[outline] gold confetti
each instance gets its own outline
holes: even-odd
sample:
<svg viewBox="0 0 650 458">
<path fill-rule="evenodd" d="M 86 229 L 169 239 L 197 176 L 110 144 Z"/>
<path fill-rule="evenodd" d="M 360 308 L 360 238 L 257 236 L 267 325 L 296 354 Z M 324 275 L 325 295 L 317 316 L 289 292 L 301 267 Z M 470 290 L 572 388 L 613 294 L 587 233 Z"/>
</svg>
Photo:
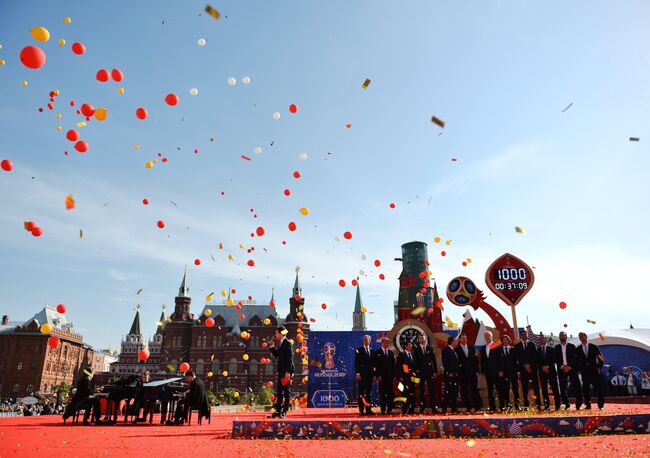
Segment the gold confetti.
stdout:
<svg viewBox="0 0 650 458">
<path fill-rule="evenodd" d="M 473 439 L 470 439 L 466 441 L 467 446 L 469 447 L 473 447 L 476 443 L 477 442 Z"/>
<path fill-rule="evenodd" d="M 211 302 L 213 298 L 214 292 L 209 293 L 211 294 L 206 295 L 205 300 L 207 302 Z"/>
<path fill-rule="evenodd" d="M 525 236 L 526 232 L 525 229 L 523 227 L 515 226 L 515 230 L 517 233 L 524 234 Z"/>
<path fill-rule="evenodd" d="M 139 295 L 143 290 L 143 288 L 139 288 L 136 293 L 136 295 Z"/>
<path fill-rule="evenodd" d="M 79 232 L 79 238 L 83 238 L 83 233 L 84 235 L 83 229 L 80 229 Z"/>
<path fill-rule="evenodd" d="M 588 319 L 586 321 L 588 322 L 586 323 L 593 324 L 595 325 L 596 323 L 596 321 Z"/>
<path fill-rule="evenodd" d="M 431 122 L 435 123 L 436 124 L 442 128 L 446 127 L 445 126 L 445 122 L 434 116 L 431 117 Z"/>
<path fill-rule="evenodd" d="M 65 201 L 66 209 L 70 210 L 75 208 L 75 203 L 74 199 L 72 195 L 68 195 L 67 197 L 66 195 Z"/>
<path fill-rule="evenodd" d="M 423 313 L 426 309 L 427 308 L 423 306 L 419 306 L 411 311 L 411 315 L 419 315 Z"/>
<path fill-rule="evenodd" d="M 206 5 L 205 10 L 208 14 L 209 14 L 216 20 L 218 20 L 220 17 L 220 13 L 215 9 L 209 5 Z"/>
<path fill-rule="evenodd" d="M 363 90 L 364 89 L 367 89 L 371 83 L 371 80 L 367 78 L 362 85 Z"/>
</svg>

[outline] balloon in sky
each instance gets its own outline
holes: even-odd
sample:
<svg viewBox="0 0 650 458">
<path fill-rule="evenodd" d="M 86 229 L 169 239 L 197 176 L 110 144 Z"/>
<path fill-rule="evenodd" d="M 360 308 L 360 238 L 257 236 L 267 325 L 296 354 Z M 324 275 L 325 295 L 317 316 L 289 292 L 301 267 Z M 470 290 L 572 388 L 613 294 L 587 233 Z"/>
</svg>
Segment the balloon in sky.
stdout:
<svg viewBox="0 0 650 458">
<path fill-rule="evenodd" d="M 191 88 L 190 91 L 190 95 L 194 96 L 198 95 L 198 89 L 196 88 Z"/>
<path fill-rule="evenodd" d="M 115 69 L 112 69 L 111 74 L 112 79 L 116 82 L 121 82 L 123 79 L 123 73 L 121 70 L 117 69 L 113 68 Z"/>
<path fill-rule="evenodd" d="M 85 53 L 86 52 L 86 48 L 82 43 L 76 42 L 72 44 L 71 49 L 73 53 L 77 55 L 81 55 Z"/>
<path fill-rule="evenodd" d="M 197 44 L 202 47 L 206 45 L 207 41 L 203 38 L 201 38 L 197 40 Z"/>
<path fill-rule="evenodd" d="M 301 153 L 299 156 L 299 160 L 302 160 L 303 161 L 308 159 L 308 155 L 305 153 Z"/>
<path fill-rule="evenodd" d="M 227 83 L 229 86 L 233 86 L 236 85 L 236 79 L 233 77 L 229 77 L 227 81 Z"/>
<path fill-rule="evenodd" d="M 46 62 L 46 56 L 43 50 L 36 46 L 25 46 L 20 53 L 20 59 L 23 64 L 27 67 L 31 69 L 38 69 L 44 66 Z"/>
<path fill-rule="evenodd" d="M 62 314 L 66 313 L 66 306 L 63 304 L 58 304 L 56 308 L 57 312 L 62 313 Z"/>
<path fill-rule="evenodd" d="M 84 116 L 89 117 L 93 116 L 95 109 L 93 105 L 88 103 L 82 104 L 82 105 L 80 109 L 81 112 Z"/>
<path fill-rule="evenodd" d="M 75 148 L 78 152 L 83 153 L 87 152 L 89 148 L 88 142 L 81 140 L 75 143 Z"/>
<path fill-rule="evenodd" d="M 273 112 L 273 119 L 275 120 L 279 120 L 281 118 L 281 114 L 279 112 L 275 112 L 274 114 Z"/>
<path fill-rule="evenodd" d="M 110 76 L 108 70 L 104 69 L 99 69 L 96 75 L 96 79 L 101 82 L 105 82 L 109 81 Z"/>
<path fill-rule="evenodd" d="M 94 117 L 99 121 L 103 121 L 107 118 L 108 114 L 108 110 L 105 108 L 98 108 L 95 110 Z"/>
<path fill-rule="evenodd" d="M 72 22 L 71 18 L 69 17 L 65 17 L 64 19 L 64 23 L 69 24 Z"/>
<path fill-rule="evenodd" d="M 295 114 L 298 110 L 297 106 L 295 104 L 291 104 L 289 107 L 289 110 L 290 112 Z"/>
<path fill-rule="evenodd" d="M 257 154 L 261 154 L 262 152 L 262 148 L 258 146 L 254 148 L 254 153 Z"/>
<path fill-rule="evenodd" d="M 136 117 L 141 120 L 143 120 L 147 118 L 148 114 L 147 110 L 145 108 L 141 107 L 140 107 L 136 109 Z"/>
<path fill-rule="evenodd" d="M 57 336 L 50 336 L 48 339 L 48 346 L 53 349 L 56 349 L 60 344 L 60 338 Z"/>
<path fill-rule="evenodd" d="M 179 97 L 176 94 L 170 93 L 168 94 L 167 94 L 164 100 L 168 105 L 173 106 L 177 105 L 179 101 Z"/>
<path fill-rule="evenodd" d="M 30 30 L 30 32 L 31 36 L 36 40 L 40 42 L 47 42 L 50 38 L 50 34 L 48 30 L 46 28 L 42 27 L 36 27 Z"/>
<path fill-rule="evenodd" d="M 179 370 L 183 372 L 187 372 L 190 368 L 190 365 L 186 362 L 182 362 L 179 367 Z"/>
<path fill-rule="evenodd" d="M 12 161 L 8 160 L 9 159 L 5 159 L 0 162 L 0 169 L 1 167 L 3 171 L 9 172 L 13 169 L 13 165 Z"/>
<path fill-rule="evenodd" d="M 252 79 L 248 76 L 244 76 L 242 79 L 242 83 L 245 85 L 246 85 L 250 84 L 251 80 Z"/>
<path fill-rule="evenodd" d="M 306 216 L 309 214 L 309 209 L 305 207 L 302 208 L 301 207 L 299 211 L 301 215 Z"/>
</svg>

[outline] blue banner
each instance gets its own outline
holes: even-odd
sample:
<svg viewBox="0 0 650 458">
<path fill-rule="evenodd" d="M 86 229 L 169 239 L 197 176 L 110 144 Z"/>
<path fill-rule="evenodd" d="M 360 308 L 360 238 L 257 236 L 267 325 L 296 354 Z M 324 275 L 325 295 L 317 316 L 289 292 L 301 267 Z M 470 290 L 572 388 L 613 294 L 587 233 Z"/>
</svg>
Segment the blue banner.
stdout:
<svg viewBox="0 0 650 458">
<path fill-rule="evenodd" d="M 363 335 L 371 335 L 371 346 L 373 350 L 380 348 L 380 338 L 389 332 L 385 331 L 311 331 L 309 335 L 308 346 L 309 361 L 308 396 L 309 407 L 330 408 L 345 406 L 349 402 L 356 402 L 358 394 L 354 368 L 355 349 L 362 346 Z M 375 385 L 373 389 L 372 401 L 375 405 L 378 401 Z"/>
</svg>

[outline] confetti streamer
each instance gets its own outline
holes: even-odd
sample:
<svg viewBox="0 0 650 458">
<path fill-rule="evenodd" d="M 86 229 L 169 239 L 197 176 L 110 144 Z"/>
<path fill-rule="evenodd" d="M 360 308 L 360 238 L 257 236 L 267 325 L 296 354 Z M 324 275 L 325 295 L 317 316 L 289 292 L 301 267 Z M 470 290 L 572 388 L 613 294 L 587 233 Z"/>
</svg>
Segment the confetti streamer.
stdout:
<svg viewBox="0 0 650 458">
<path fill-rule="evenodd" d="M 371 80 L 367 78 L 362 85 L 363 90 L 364 89 L 367 89 L 371 83 Z"/>
<path fill-rule="evenodd" d="M 65 201 L 66 209 L 69 210 L 74 209 L 76 205 L 75 202 L 75 201 L 72 195 L 68 195 L 67 197 L 66 195 Z"/>
<path fill-rule="evenodd" d="M 523 227 L 515 226 L 515 230 L 517 233 L 524 234 L 525 236 L 526 232 L 525 229 Z"/>
<path fill-rule="evenodd" d="M 206 4 L 205 11 L 216 20 L 219 20 L 221 15 L 220 14 L 218 11 L 209 5 L 207 5 Z"/>
<path fill-rule="evenodd" d="M 435 123 L 436 124 L 442 128 L 446 127 L 445 126 L 445 122 L 434 116 L 431 117 L 431 122 Z"/>
</svg>

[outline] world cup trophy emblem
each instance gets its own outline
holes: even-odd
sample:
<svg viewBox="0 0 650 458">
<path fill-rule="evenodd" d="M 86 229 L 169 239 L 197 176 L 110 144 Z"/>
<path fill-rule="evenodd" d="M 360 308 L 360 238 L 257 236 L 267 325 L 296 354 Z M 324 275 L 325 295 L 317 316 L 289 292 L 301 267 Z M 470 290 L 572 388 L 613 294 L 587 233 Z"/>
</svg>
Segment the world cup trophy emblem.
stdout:
<svg viewBox="0 0 650 458">
<path fill-rule="evenodd" d="M 325 359 L 325 365 L 326 369 L 333 369 L 334 367 L 334 358 L 333 358 L 336 352 L 336 348 L 334 344 L 330 342 L 328 342 L 323 346 L 323 350 Z"/>
</svg>

